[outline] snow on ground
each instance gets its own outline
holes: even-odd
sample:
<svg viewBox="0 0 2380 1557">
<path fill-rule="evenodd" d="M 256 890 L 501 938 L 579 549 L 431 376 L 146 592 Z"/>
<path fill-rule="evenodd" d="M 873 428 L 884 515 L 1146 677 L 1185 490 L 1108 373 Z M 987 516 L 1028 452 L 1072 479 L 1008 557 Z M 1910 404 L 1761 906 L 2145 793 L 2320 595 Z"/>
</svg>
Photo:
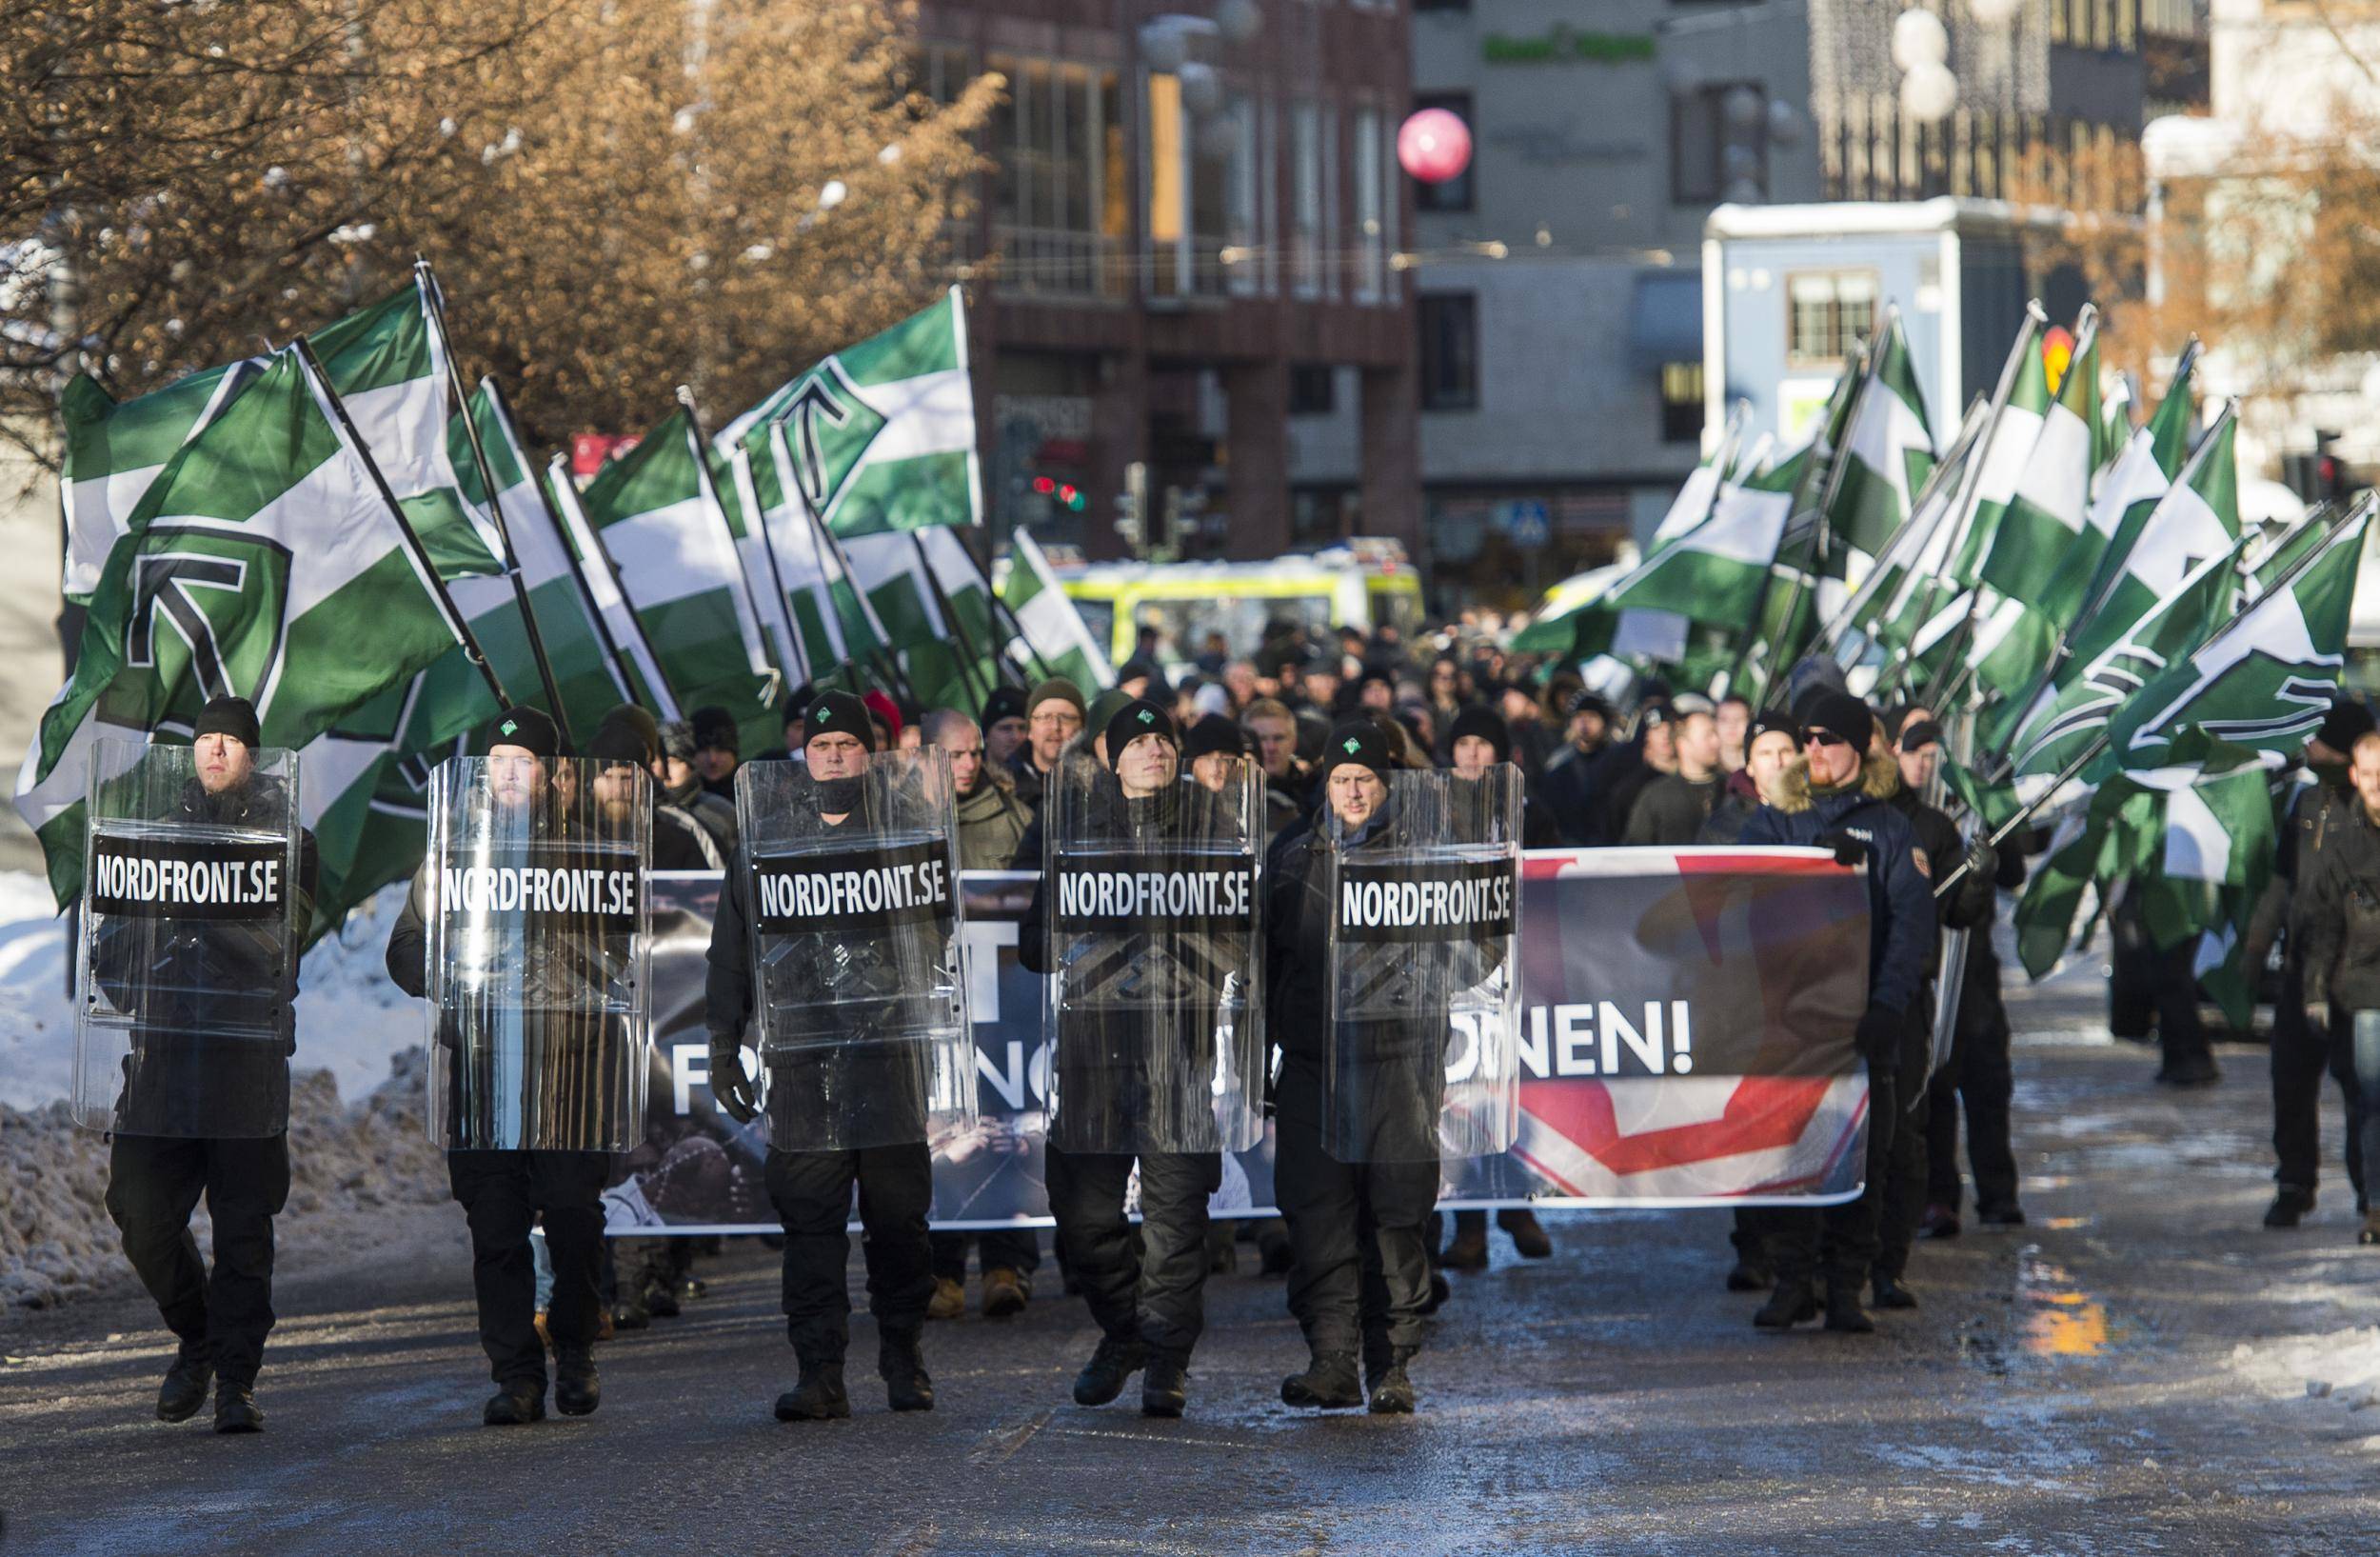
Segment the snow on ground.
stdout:
<svg viewBox="0 0 2380 1557">
<path fill-rule="evenodd" d="M 390 923 L 403 905 L 402 887 L 382 893 L 307 954 L 302 967 L 290 1130 L 293 1186 L 283 1225 L 356 1244 L 374 1238 L 387 1207 L 441 1200 L 447 1194 L 444 1157 L 426 1138 L 419 1048 L 425 1034 L 423 1008 L 388 982 L 383 958 Z M 74 1046 L 73 1007 L 67 984 L 73 954 L 44 881 L 29 872 L 0 872 L 0 1313 L 13 1307 L 42 1307 L 129 1279 L 104 1205 L 108 1156 L 104 1137 L 75 1126 L 68 1107 Z M 195 1227 L 203 1248 L 209 1238 L 203 1210 Z"/>
<path fill-rule="evenodd" d="M 390 926 L 402 907 L 404 887 L 385 889 L 307 954 L 301 968 L 295 1067 L 329 1070 L 343 1097 L 364 1097 L 388 1077 L 393 1058 L 425 1040 L 425 1008 L 397 990 L 386 974 L 384 955 Z M 47 883 L 31 872 L 0 872 L 0 1104 L 22 1109 L 37 1108 L 70 1093 L 75 1025 L 69 985 L 73 955 L 64 917 L 54 914 Z"/>
</svg>

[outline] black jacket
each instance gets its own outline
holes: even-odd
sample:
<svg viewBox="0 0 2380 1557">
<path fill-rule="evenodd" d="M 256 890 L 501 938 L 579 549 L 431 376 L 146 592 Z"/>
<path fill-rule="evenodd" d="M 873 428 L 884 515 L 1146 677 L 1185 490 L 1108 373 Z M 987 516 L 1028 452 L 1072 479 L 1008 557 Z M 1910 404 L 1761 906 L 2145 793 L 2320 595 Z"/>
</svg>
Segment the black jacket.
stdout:
<svg viewBox="0 0 2380 1557">
<path fill-rule="evenodd" d="M 1679 773 L 1665 775 L 1646 785 L 1637 796 L 1630 811 L 1620 842 L 1631 846 L 1682 846 L 1694 843 L 1710 817 L 1722 791 L 1724 781 L 1717 773 L 1697 784 Z"/>
<path fill-rule="evenodd" d="M 1549 759 L 1536 788 L 1536 797 L 1542 802 L 1562 843 L 1575 847 L 1601 847 L 1615 841 L 1604 815 L 1607 787 L 1632 754 L 1634 749 L 1606 743 L 1587 751 L 1568 743 Z"/>
<path fill-rule="evenodd" d="M 2380 1008 L 2380 830 L 2361 803 L 2333 808 L 2326 819 L 2318 850 L 2298 860 L 2299 877 L 2292 915 L 2304 960 L 2305 997 L 2309 1005 L 2327 1001 L 2341 1012 Z"/>
</svg>

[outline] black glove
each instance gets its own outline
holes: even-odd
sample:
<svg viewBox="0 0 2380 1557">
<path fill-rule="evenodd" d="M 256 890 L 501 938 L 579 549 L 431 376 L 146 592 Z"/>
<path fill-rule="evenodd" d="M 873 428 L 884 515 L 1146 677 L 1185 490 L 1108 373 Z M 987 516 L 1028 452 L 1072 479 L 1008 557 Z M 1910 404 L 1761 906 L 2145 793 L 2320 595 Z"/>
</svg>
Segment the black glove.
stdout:
<svg viewBox="0 0 2380 1557">
<path fill-rule="evenodd" d="M 1815 841 L 1816 846 L 1832 849 L 1836 863 L 1846 867 L 1857 867 L 1868 859 L 1868 846 L 1846 829 L 1835 829 L 1819 835 Z"/>
<path fill-rule="evenodd" d="M 1896 1060 L 1901 1040 L 1908 1020 L 1906 1013 L 1871 1004 L 1863 1012 L 1856 1027 L 1856 1045 L 1861 1055 L 1874 1064 L 1889 1067 Z"/>
<path fill-rule="evenodd" d="M 744 1067 L 741 1044 L 737 1039 L 713 1034 L 710 1041 L 709 1063 L 709 1082 L 715 1102 L 739 1123 L 750 1123 L 760 1112 L 752 1082 Z"/>
</svg>

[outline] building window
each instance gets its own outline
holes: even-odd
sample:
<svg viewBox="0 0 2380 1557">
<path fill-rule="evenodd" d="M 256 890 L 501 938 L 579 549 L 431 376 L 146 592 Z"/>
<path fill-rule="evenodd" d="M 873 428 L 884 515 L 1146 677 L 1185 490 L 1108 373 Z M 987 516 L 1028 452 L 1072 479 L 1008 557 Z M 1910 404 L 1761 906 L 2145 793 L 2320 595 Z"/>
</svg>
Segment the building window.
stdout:
<svg viewBox="0 0 2380 1557">
<path fill-rule="evenodd" d="M 1291 110 L 1293 151 L 1293 228 L 1291 269 L 1293 294 L 1303 299 L 1318 296 L 1320 289 L 1322 215 L 1323 208 L 1319 107 L 1311 101 L 1295 102 Z"/>
<path fill-rule="evenodd" d="M 1321 230 L 1322 270 L 1325 297 L 1336 300 L 1343 293 L 1345 269 L 1340 230 L 1342 201 L 1339 114 L 1336 105 L 1326 105 L 1319 116 L 1321 135 L 1319 151 L 1322 179 L 1321 199 L 1322 222 Z"/>
<path fill-rule="evenodd" d="M 1329 415 L 1335 409 L 1336 369 L 1328 364 L 1293 364 L 1290 369 L 1288 412 L 1294 415 Z"/>
<path fill-rule="evenodd" d="M 1671 96 L 1671 177 L 1674 205 L 1705 205 L 1727 199 L 1757 200 L 1767 197 L 1767 99 L 1764 87 L 1752 81 L 1704 85 Z"/>
<path fill-rule="evenodd" d="M 1476 295 L 1469 293 L 1422 294 L 1417 302 L 1419 335 L 1419 383 L 1422 410 L 1476 409 L 1478 404 L 1478 343 Z"/>
<path fill-rule="evenodd" d="M 1664 363 L 1660 369 L 1661 435 L 1665 443 L 1699 442 L 1705 416 L 1703 364 L 1697 361 Z"/>
<path fill-rule="evenodd" d="M 1476 209 L 1476 179 L 1477 156 L 1458 177 L 1435 184 L 1414 181 L 1416 210 L 1425 212 L 1470 212 Z M 1470 92 L 1447 92 L 1416 96 L 1413 100 L 1414 111 L 1436 108 L 1452 112 L 1467 126 L 1473 125 L 1474 100 Z"/>
<path fill-rule="evenodd" d="M 1842 363 L 1872 327 L 1878 297 L 1878 277 L 1871 270 L 1793 272 L 1786 277 L 1789 363 L 1797 367 Z"/>
<path fill-rule="evenodd" d="M 1357 269 L 1354 293 L 1356 302 L 1366 304 L 1378 302 L 1384 291 L 1386 273 L 1386 229 L 1380 114 L 1375 108 L 1358 109 L 1354 121 L 1354 174 L 1356 185 Z"/>
<path fill-rule="evenodd" d="M 1148 196 L 1147 228 L 1147 290 L 1152 297 L 1220 296 L 1225 287 L 1222 254 L 1229 224 L 1230 172 L 1236 154 L 1231 129 L 1201 144 L 1178 76 L 1155 71 L 1147 79 L 1148 137 L 1145 153 Z M 1237 122 L 1227 113 L 1220 122 L 1227 128 Z"/>
<path fill-rule="evenodd" d="M 1011 83 L 1006 100 L 996 109 L 986 133 L 986 150 L 997 165 L 993 215 L 1003 286 L 1021 293 L 1120 298 L 1125 295 L 1122 130 L 1116 74 L 1056 62 L 996 58 L 989 63 Z"/>
<path fill-rule="evenodd" d="M 1257 296 L 1263 289 L 1261 255 L 1266 246 L 1259 146 L 1259 116 L 1256 100 L 1246 93 L 1235 93 L 1230 100 L 1227 120 L 1231 141 L 1227 162 L 1225 248 L 1221 256 L 1228 292 L 1236 296 Z"/>
</svg>

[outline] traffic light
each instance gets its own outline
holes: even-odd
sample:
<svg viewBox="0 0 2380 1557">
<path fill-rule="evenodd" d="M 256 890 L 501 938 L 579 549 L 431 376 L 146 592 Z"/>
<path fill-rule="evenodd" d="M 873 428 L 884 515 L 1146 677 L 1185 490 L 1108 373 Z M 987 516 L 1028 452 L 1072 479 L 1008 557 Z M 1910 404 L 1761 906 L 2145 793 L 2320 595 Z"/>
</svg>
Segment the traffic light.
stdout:
<svg viewBox="0 0 2380 1557">
<path fill-rule="evenodd" d="M 2314 432 L 2315 449 L 2310 453 L 2292 453 L 2283 456 L 2283 482 L 2302 500 L 2310 504 L 2343 499 L 2359 485 L 2351 467 L 2332 449 L 2341 435 L 2337 430 L 2318 429 Z"/>
</svg>

